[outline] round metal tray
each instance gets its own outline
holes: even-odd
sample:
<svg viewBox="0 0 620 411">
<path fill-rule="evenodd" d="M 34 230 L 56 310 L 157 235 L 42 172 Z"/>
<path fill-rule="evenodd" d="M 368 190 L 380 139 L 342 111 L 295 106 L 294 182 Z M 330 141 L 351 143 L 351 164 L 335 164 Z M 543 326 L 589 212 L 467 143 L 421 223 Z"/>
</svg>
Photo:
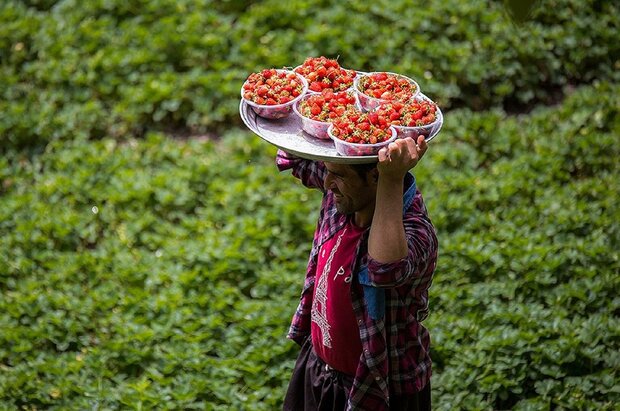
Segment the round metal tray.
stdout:
<svg viewBox="0 0 620 411">
<path fill-rule="evenodd" d="M 376 162 L 378 156 L 344 156 L 337 154 L 333 141 L 318 139 L 304 132 L 301 126 L 301 120 L 294 112 L 285 118 L 274 120 L 266 119 L 257 115 L 248 104 L 241 100 L 239 109 L 242 120 L 249 129 L 266 141 L 287 152 L 303 158 L 339 163 L 356 164 Z M 433 139 L 439 132 L 443 124 L 443 114 L 438 110 L 439 125 L 435 132 L 428 137 L 427 141 Z"/>
</svg>

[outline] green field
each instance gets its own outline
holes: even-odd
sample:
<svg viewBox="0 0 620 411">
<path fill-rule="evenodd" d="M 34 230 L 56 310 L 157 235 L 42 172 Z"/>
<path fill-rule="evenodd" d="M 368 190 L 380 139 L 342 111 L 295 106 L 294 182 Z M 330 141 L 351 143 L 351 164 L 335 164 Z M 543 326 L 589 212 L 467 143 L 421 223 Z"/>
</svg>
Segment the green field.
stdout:
<svg viewBox="0 0 620 411">
<path fill-rule="evenodd" d="M 297 66 L 308 56 L 338 57 L 341 66 L 363 70 L 387 70 L 410 75 L 442 107 L 446 123 L 415 172 L 440 241 L 440 256 L 430 296 L 431 314 L 425 323 L 432 336 L 434 409 L 447 410 L 616 410 L 620 400 L 620 66 L 620 9 L 610 1 L 540 0 L 523 23 L 513 22 L 500 1 L 470 2 L 433 0 L 414 7 L 407 1 L 307 1 L 71 0 L 7 0 L 0 5 L 0 410 L 130 409 L 279 410 L 298 348 L 285 337 L 300 292 L 321 195 L 304 189 L 287 173 L 279 175 L 272 161 L 276 150 L 243 127 L 238 113 L 239 89 L 249 73 L 267 67 Z"/>
</svg>

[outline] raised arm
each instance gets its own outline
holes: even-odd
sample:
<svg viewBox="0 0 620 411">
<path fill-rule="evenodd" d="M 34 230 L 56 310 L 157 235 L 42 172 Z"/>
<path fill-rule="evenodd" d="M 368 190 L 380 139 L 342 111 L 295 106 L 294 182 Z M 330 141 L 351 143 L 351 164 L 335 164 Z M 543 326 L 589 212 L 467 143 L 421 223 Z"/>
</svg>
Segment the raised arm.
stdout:
<svg viewBox="0 0 620 411">
<path fill-rule="evenodd" d="M 427 144 L 423 136 L 420 136 L 417 143 L 411 138 L 397 140 L 379 152 L 377 192 L 374 214 L 369 235 L 368 246 L 369 256 L 378 262 L 389 263 L 404 259 L 408 254 L 408 245 L 403 220 L 403 184 L 405 174 L 416 165 L 427 150 Z"/>
</svg>

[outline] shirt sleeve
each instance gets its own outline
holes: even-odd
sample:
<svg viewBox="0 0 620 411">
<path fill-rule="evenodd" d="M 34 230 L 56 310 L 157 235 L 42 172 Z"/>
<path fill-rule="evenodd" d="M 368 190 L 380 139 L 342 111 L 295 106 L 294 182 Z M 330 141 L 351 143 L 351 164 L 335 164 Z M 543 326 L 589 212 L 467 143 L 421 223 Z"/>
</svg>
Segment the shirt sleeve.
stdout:
<svg viewBox="0 0 620 411">
<path fill-rule="evenodd" d="M 326 174 L 324 163 L 320 161 L 315 161 L 301 158 L 286 152 L 280 149 L 278 149 L 276 157 L 276 164 L 279 170 L 279 171 L 292 170 L 292 174 L 301 181 L 303 185 L 309 188 L 316 188 L 323 192 L 325 191 L 323 182 Z"/>
<path fill-rule="evenodd" d="M 367 263 L 369 279 L 373 286 L 384 288 L 395 287 L 405 283 L 410 283 L 416 286 L 429 282 L 436 266 L 438 243 L 435 230 L 428 216 L 421 194 L 417 192 L 410 208 L 405 214 L 403 222 L 408 245 L 408 254 L 403 259 L 389 263 L 382 263 L 375 260 L 369 255 Z"/>
</svg>

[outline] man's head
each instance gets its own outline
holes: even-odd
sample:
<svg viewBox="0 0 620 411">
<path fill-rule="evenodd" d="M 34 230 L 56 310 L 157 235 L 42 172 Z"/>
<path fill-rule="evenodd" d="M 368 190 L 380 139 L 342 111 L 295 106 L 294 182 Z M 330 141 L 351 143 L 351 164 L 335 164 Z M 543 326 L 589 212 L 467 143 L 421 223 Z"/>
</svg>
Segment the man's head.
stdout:
<svg viewBox="0 0 620 411">
<path fill-rule="evenodd" d="M 378 174 L 376 163 L 353 165 L 330 163 L 325 163 L 327 174 L 324 181 L 324 188 L 334 193 L 337 210 L 341 213 L 346 214 L 356 214 L 356 224 L 363 225 L 369 224 L 373 214 L 375 205 Z"/>
</svg>

